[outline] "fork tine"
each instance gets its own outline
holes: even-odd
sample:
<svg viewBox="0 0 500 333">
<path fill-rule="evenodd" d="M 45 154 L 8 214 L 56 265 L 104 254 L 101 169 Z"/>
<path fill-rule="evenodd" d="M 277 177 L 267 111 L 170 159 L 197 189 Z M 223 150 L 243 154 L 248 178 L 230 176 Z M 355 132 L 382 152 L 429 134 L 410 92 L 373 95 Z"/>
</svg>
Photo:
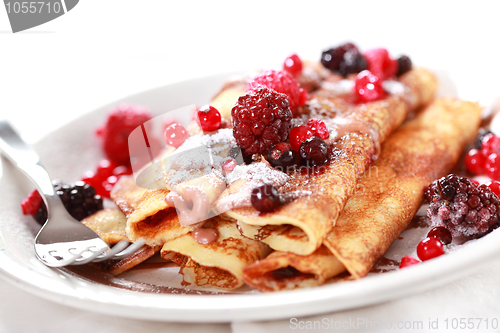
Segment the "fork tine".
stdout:
<svg viewBox="0 0 500 333">
<path fill-rule="evenodd" d="M 121 252 L 116 254 L 114 257 L 116 259 L 120 259 L 128 256 L 132 254 L 138 250 L 144 245 L 144 241 L 143 240 L 139 240 L 137 241 L 131 245 L 126 249 Z"/>
<path fill-rule="evenodd" d="M 78 258 L 71 264 L 76 265 L 80 265 L 88 263 L 92 261 L 94 261 L 95 258 L 103 254 L 103 250 L 92 251 L 89 249 L 87 249 L 80 253 L 80 257 L 81 259 Z M 86 257 L 81 256 L 82 252 L 83 253 L 89 251 L 93 252 L 92 253 L 92 255 L 88 257 L 84 258 Z"/>
<path fill-rule="evenodd" d="M 111 250 L 105 253 L 103 253 L 94 260 L 94 262 L 99 262 L 110 259 L 117 253 L 121 251 L 127 247 L 131 243 L 126 240 L 122 240 L 111 248 Z"/>
</svg>

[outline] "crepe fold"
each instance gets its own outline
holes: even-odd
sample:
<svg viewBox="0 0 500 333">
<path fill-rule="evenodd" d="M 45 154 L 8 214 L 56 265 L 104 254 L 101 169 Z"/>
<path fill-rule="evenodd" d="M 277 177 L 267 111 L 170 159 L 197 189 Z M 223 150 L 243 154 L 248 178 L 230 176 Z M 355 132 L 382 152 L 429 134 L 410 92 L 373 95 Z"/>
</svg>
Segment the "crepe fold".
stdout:
<svg viewBox="0 0 500 333">
<path fill-rule="evenodd" d="M 378 153 L 380 143 L 384 141 L 389 134 L 404 121 L 409 112 L 430 101 L 437 88 L 437 83 L 433 74 L 426 70 L 418 68 L 405 74 L 400 81 L 395 83 L 399 88 L 386 99 L 362 104 L 354 104 L 347 102 L 345 96 L 339 97 L 339 93 L 328 88 L 318 90 L 309 102 L 309 111 L 314 117 L 321 116 L 338 122 L 337 141 L 332 144 L 332 154 L 329 163 L 315 168 L 301 168 L 288 172 L 290 179 L 279 191 L 288 193 L 304 191 L 310 193 L 281 206 L 274 212 L 263 214 L 250 206 L 234 208 L 224 214 L 237 220 L 244 235 L 259 240 L 269 245 L 275 250 L 290 252 L 302 255 L 310 254 L 320 247 L 327 235 L 332 229 L 347 200 L 355 191 L 358 181 L 372 162 L 372 158 Z M 238 189 L 232 189 L 232 184 L 221 195 L 219 202 L 237 193 Z"/>
<path fill-rule="evenodd" d="M 213 217 L 204 224 L 203 228 L 213 229 L 218 235 L 217 240 L 206 244 L 200 244 L 191 233 L 165 242 L 160 252 L 162 257 L 173 261 L 181 267 L 180 272 L 183 276 L 183 285 L 194 284 L 198 286 L 207 286 L 230 290 L 235 289 L 243 285 L 243 268 L 251 263 L 263 258 L 271 251 L 268 246 L 258 241 L 247 238 L 241 235 L 233 221 L 225 220 L 219 217 Z"/>
<path fill-rule="evenodd" d="M 437 178 L 445 175 L 457 163 L 466 144 L 474 139 L 479 126 L 481 108 L 475 103 L 449 98 L 436 100 L 414 119 L 407 122 L 392 134 L 383 145 L 380 157 L 374 164 L 370 174 L 361 179 L 358 190 L 348 201 L 335 226 L 328 234 L 321 247 L 310 256 L 299 256 L 293 253 L 273 252 L 269 257 L 245 267 L 243 279 L 249 285 L 262 291 L 273 291 L 300 287 L 303 280 L 308 280 L 309 284 L 319 284 L 345 270 L 350 274 L 350 278 L 357 279 L 366 276 L 372 268 L 409 224 L 422 203 L 424 187 Z M 278 274 L 284 271 L 289 274 Z"/>
</svg>

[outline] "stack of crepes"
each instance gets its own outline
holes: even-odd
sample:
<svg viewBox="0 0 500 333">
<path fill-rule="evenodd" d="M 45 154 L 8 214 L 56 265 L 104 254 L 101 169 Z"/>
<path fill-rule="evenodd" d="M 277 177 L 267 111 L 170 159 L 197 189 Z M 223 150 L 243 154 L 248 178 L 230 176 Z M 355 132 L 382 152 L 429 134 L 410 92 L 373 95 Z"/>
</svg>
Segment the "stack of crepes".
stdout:
<svg viewBox="0 0 500 333">
<path fill-rule="evenodd" d="M 112 192 L 112 198 L 125 216 L 117 218 L 119 211 L 103 211 L 83 221 L 102 235 L 112 234 L 114 239 L 143 240 L 146 244 L 137 255 L 111 265 L 110 271 L 116 275 L 134 266 L 160 251 L 162 257 L 178 263 L 186 285 L 212 286 L 224 289 L 236 289 L 244 283 L 262 291 L 280 290 L 320 284 L 347 269 L 353 278 L 364 277 L 409 223 L 424 197 L 422 188 L 435 178 L 446 173 L 455 162 L 464 146 L 476 133 L 480 119 L 478 105 L 452 100 L 438 100 L 391 135 L 409 115 L 431 101 L 437 88 L 436 78 L 425 69 L 414 68 L 386 87 L 392 93 L 384 100 L 361 104 L 353 104 L 346 101 L 345 81 L 324 84 L 312 94 L 306 106 L 302 110 L 302 119 L 306 121 L 309 117 L 320 118 L 335 129 L 328 142 L 332 149 L 332 161 L 315 169 L 297 169 L 285 173 L 272 169 L 264 160 L 251 163 L 253 172 L 230 178 L 218 173 L 197 173 L 196 177 L 175 181 L 167 176 L 165 190 L 145 190 L 135 186 L 133 178 L 122 177 Z M 282 194 L 291 194 L 292 200 L 270 213 L 260 213 L 245 202 L 240 202 L 240 194 L 261 183 L 274 183 Z M 211 103 L 220 110 L 225 121 L 230 121 L 230 109 L 238 97 L 244 93 L 243 84 L 226 85 Z M 233 141 L 220 130 L 222 139 L 215 144 L 221 158 L 226 157 Z M 218 236 L 215 241 L 202 245 L 194 235 L 215 232 Z M 189 224 L 181 217 L 194 211 L 204 223 Z M 366 171 L 372 172 L 376 166 L 378 177 L 363 177 Z M 102 225 L 112 225 L 113 216 L 122 223 L 118 226 L 103 228 Z"/>
</svg>

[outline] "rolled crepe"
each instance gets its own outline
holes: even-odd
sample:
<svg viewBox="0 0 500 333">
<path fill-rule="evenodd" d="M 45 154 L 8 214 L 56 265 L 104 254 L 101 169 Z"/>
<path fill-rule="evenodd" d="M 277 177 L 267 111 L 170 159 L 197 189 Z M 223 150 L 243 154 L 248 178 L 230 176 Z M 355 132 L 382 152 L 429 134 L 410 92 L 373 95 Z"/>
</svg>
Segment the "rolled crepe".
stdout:
<svg viewBox="0 0 500 333">
<path fill-rule="evenodd" d="M 213 242 L 206 244 L 199 243 L 192 232 L 181 237 L 165 242 L 161 250 L 161 256 L 165 259 L 170 259 L 180 266 L 180 272 L 183 276 L 183 285 L 194 284 L 200 286 L 207 286 L 231 290 L 243 285 L 242 275 L 244 267 L 257 260 L 264 258 L 270 251 L 268 246 L 258 241 L 243 237 L 238 230 L 234 221 L 225 220 L 219 217 L 214 217 L 207 221 L 203 228 L 215 230 L 218 235 L 217 239 Z"/>
<path fill-rule="evenodd" d="M 306 280 L 308 285 L 319 284 L 347 269 L 352 279 L 356 279 L 366 276 L 373 267 L 409 224 L 422 203 L 424 187 L 434 180 L 447 174 L 458 161 L 466 144 L 472 141 L 476 134 L 480 123 L 480 107 L 475 103 L 446 98 L 435 101 L 414 119 L 402 126 L 383 144 L 381 156 L 373 165 L 371 176 L 363 177 L 359 184 L 359 190 L 349 199 L 334 228 L 329 232 L 320 249 L 308 256 L 299 256 L 293 253 L 274 252 L 267 258 L 250 265 L 244 269 L 244 281 L 251 286 L 262 291 L 271 291 L 301 287 Z"/>
<path fill-rule="evenodd" d="M 348 198 L 354 193 L 358 181 L 372 161 L 373 157 L 379 149 L 378 145 L 397 127 L 402 123 L 409 113 L 421 105 L 429 102 L 437 88 L 437 82 L 434 76 L 426 70 L 417 68 L 410 71 L 401 77 L 398 90 L 383 100 L 357 105 L 346 102 L 345 96 L 341 97 L 329 88 L 321 89 L 313 96 L 309 106 L 315 115 L 323 114 L 325 118 L 331 117 L 340 124 L 336 134 L 341 139 L 333 144 L 333 155 L 329 163 L 312 170 L 300 170 L 289 172 L 290 180 L 279 192 L 308 191 L 312 194 L 301 197 L 281 206 L 273 212 L 262 214 L 252 207 L 236 207 L 224 214 L 252 227 L 240 227 L 244 235 L 258 239 L 268 244 L 275 250 L 305 255 L 313 253 L 322 243 L 333 227 Z M 227 197 L 238 193 L 229 186 L 218 200 L 228 201 Z"/>
</svg>

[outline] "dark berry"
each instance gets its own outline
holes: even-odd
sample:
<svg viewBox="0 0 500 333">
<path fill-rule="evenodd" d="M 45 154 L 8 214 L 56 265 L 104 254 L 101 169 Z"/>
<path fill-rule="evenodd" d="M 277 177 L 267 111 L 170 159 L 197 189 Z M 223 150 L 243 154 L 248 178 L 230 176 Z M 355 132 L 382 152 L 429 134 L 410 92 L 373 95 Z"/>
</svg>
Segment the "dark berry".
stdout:
<svg viewBox="0 0 500 333">
<path fill-rule="evenodd" d="M 350 74 L 356 74 L 362 71 L 367 69 L 367 62 L 364 56 L 356 49 L 351 49 L 353 50 L 349 50 L 344 54 L 343 59 L 339 64 L 338 73 L 343 76 L 347 76 Z"/>
<path fill-rule="evenodd" d="M 261 212 L 269 212 L 274 211 L 280 202 L 279 198 L 279 194 L 277 190 L 274 186 L 269 184 L 265 184 L 255 188 L 252 191 L 251 198 L 251 202 L 254 208 Z"/>
<path fill-rule="evenodd" d="M 233 126 L 233 134 L 237 143 L 243 151 L 249 154 L 253 154 L 258 153 L 265 154 L 270 146 L 278 142 L 283 142 L 287 140 L 290 131 L 292 115 L 289 106 L 287 96 L 266 87 L 260 85 L 256 90 L 248 92 L 244 95 L 240 96 L 236 104 L 231 111 Z"/>
<path fill-rule="evenodd" d="M 207 105 L 202 107 L 197 111 L 196 118 L 197 123 L 199 124 L 203 131 L 208 132 L 218 130 L 221 124 L 221 116 L 219 111 L 215 108 L 211 106 Z"/>
<path fill-rule="evenodd" d="M 428 232 L 427 237 L 433 237 L 438 239 L 445 245 L 449 245 L 452 241 L 452 236 L 449 230 L 444 227 L 440 226 L 438 226 L 433 228 Z"/>
<path fill-rule="evenodd" d="M 266 155 L 267 160 L 273 167 L 278 168 L 284 171 L 295 164 L 296 154 L 289 143 L 279 142 L 270 148 Z"/>
<path fill-rule="evenodd" d="M 306 161 L 308 165 L 314 166 L 323 164 L 328 161 L 328 146 L 321 138 L 314 136 L 304 141 L 301 145 L 299 150 L 299 154 L 302 159 Z"/>
<path fill-rule="evenodd" d="M 397 76 L 399 76 L 411 70 L 412 68 L 412 63 L 411 59 L 407 56 L 406 55 L 402 55 L 397 59 L 398 67 Z"/>
<path fill-rule="evenodd" d="M 289 140 L 291 147 L 294 151 L 298 151 L 303 141 L 314 136 L 313 132 L 309 126 L 300 125 L 291 129 L 289 136 Z"/>
<path fill-rule="evenodd" d="M 358 48 L 352 43 L 346 43 L 339 46 L 330 48 L 322 52 L 321 62 L 324 67 L 331 70 L 338 72 L 340 65 L 344 60 L 344 55 L 349 51 L 359 52 Z"/>
<path fill-rule="evenodd" d="M 482 148 L 482 142 L 485 136 L 489 134 L 493 134 L 492 132 L 484 128 L 480 128 L 479 131 L 477 138 L 476 136 L 475 144 L 475 148 L 479 150 L 483 149 Z"/>
<path fill-rule="evenodd" d="M 101 196 L 96 194 L 95 188 L 81 181 L 79 181 L 72 185 L 62 183 L 58 181 L 53 182 L 55 192 L 57 193 L 69 213 L 77 220 L 83 220 L 84 218 L 93 214 L 99 210 L 103 209 L 103 201 Z M 47 210 L 45 204 L 41 204 L 34 216 L 35 220 L 40 224 L 44 224 L 47 219 Z"/>
<path fill-rule="evenodd" d="M 488 186 L 475 184 L 467 178 L 451 174 L 431 183 L 424 192 L 426 199 L 430 203 L 427 213 L 434 225 L 446 227 L 451 233 L 453 237 L 464 236 L 471 238 L 479 238 L 498 227 L 500 208 L 500 201 L 497 195 L 494 194 Z"/>
<path fill-rule="evenodd" d="M 375 75 L 374 75 L 369 71 L 365 70 L 358 74 L 356 78 L 355 85 L 355 94 L 357 98 L 358 102 L 364 103 L 379 100 L 385 98 L 386 94 L 382 84 L 382 80 Z"/>
<path fill-rule="evenodd" d="M 406 267 L 420 263 L 420 261 L 419 260 L 407 255 L 402 258 L 399 267 L 401 269 L 405 267 Z"/>
<path fill-rule="evenodd" d="M 484 170 L 485 161 L 486 161 L 485 157 L 480 150 L 476 149 L 471 149 L 466 155 L 464 160 L 467 171 L 468 170 L 473 173 L 477 175 L 483 174 Z"/>
<path fill-rule="evenodd" d="M 417 254 L 420 259 L 424 261 L 437 257 L 444 254 L 444 250 L 442 242 L 436 238 L 432 237 L 427 237 L 420 242 L 417 246 Z"/>
<path fill-rule="evenodd" d="M 283 65 L 283 69 L 293 75 L 297 75 L 301 73 L 303 68 L 302 62 L 298 55 L 296 54 L 292 54 L 286 58 L 284 63 Z"/>
<path fill-rule="evenodd" d="M 247 85 L 247 92 L 253 91 L 259 87 L 265 86 L 279 93 L 286 95 L 289 103 L 290 110 L 293 115 L 297 114 L 298 107 L 304 105 L 307 99 L 307 91 L 301 88 L 292 75 L 285 71 L 267 70 L 254 77 Z"/>
</svg>

